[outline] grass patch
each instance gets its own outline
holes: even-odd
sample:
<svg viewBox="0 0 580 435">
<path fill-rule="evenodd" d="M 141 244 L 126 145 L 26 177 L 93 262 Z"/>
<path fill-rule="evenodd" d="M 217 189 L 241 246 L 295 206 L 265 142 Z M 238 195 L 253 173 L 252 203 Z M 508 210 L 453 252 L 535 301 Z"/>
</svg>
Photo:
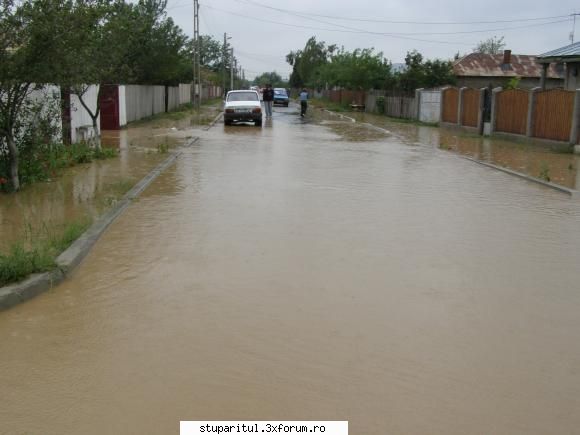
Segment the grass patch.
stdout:
<svg viewBox="0 0 580 435">
<path fill-rule="evenodd" d="M 108 184 L 104 186 L 102 195 L 99 198 L 97 203 L 101 209 L 105 209 L 113 205 L 118 201 L 136 184 L 134 180 L 128 179 L 123 179 L 118 181 Z"/>
<path fill-rule="evenodd" d="M 89 163 L 95 160 L 100 160 L 112 158 L 118 156 L 118 149 L 104 148 L 97 149 L 84 142 L 66 146 L 62 144 L 38 144 L 25 148 L 21 150 L 19 170 L 20 181 L 22 186 L 35 183 L 49 180 L 58 176 L 63 169 L 85 163 Z M 0 154 L 0 179 L 9 181 L 9 165 L 8 158 Z M 11 186 L 6 182 L 0 185 L 0 191 L 11 191 Z"/>
<path fill-rule="evenodd" d="M 337 112 L 352 112 L 350 104 L 342 104 L 333 102 L 328 99 L 324 98 L 313 98 L 308 101 L 311 105 L 322 108 L 332 111 Z"/>
<path fill-rule="evenodd" d="M 44 225 L 36 230 L 28 227 L 21 238 L 11 246 L 6 254 L 0 254 L 0 287 L 12 283 L 20 281 L 33 273 L 45 272 L 56 268 L 56 258 L 74 242 L 91 224 L 91 219 L 84 219 L 57 226 L 50 226 Z"/>
</svg>

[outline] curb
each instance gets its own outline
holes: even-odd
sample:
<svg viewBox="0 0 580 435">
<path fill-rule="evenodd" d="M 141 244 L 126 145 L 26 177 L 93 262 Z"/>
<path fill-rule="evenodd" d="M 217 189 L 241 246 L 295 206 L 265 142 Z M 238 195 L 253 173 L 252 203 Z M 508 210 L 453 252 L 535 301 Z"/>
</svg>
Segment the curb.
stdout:
<svg viewBox="0 0 580 435">
<path fill-rule="evenodd" d="M 63 252 L 56 259 L 57 269 L 48 272 L 33 274 L 23 281 L 5 286 L 0 288 L 0 312 L 34 297 L 53 288 L 65 280 L 70 273 L 80 264 L 103 233 L 128 206 L 165 170 L 183 153 L 180 151 L 170 156 L 155 168 L 135 185 L 118 203 L 95 222 L 76 240 Z M 199 138 L 195 138 L 190 143 L 194 142 Z"/>
<path fill-rule="evenodd" d="M 220 112 L 208 126 L 203 129 L 206 131 L 207 131 L 212 128 L 216 124 L 223 114 L 223 112 Z"/>
<path fill-rule="evenodd" d="M 506 168 L 490 163 L 478 160 L 470 157 L 464 156 L 458 156 L 462 158 L 478 164 L 484 166 L 494 169 L 519 178 L 542 185 L 543 186 L 565 193 L 569 195 L 573 198 L 580 198 L 580 192 L 576 190 L 572 189 L 553 183 L 545 181 L 529 175 L 525 174 Z"/>
<path fill-rule="evenodd" d="M 327 109 L 322 109 L 326 112 L 332 114 L 341 118 L 345 118 L 350 120 L 351 122 L 355 123 L 356 121 L 354 118 L 334 112 L 331 111 Z"/>
</svg>

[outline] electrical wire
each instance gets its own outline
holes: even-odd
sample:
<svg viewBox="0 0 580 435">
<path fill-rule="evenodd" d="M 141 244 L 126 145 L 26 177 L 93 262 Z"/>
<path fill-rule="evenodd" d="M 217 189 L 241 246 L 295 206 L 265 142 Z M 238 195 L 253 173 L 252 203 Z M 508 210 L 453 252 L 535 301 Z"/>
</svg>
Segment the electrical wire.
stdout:
<svg viewBox="0 0 580 435">
<path fill-rule="evenodd" d="M 485 24 L 510 23 L 520 22 L 541 21 L 552 20 L 568 17 L 571 14 L 542 17 L 526 18 L 507 20 L 469 21 L 444 22 L 430 21 L 393 20 L 383 19 L 359 18 L 345 17 L 328 15 L 295 11 L 270 6 L 251 0 L 245 0 L 244 3 L 281 12 L 295 14 L 300 14 L 324 18 L 347 21 L 370 22 L 378 23 L 401 24 L 437 25 L 462 25 Z M 241 3 L 243 0 L 235 0 Z"/>
<path fill-rule="evenodd" d="M 281 22 L 270 20 L 262 19 L 226 10 L 203 4 L 204 7 L 210 9 L 236 16 L 256 21 L 269 23 L 279 25 L 310 30 L 337 32 L 356 34 L 373 34 L 379 36 L 385 36 L 400 39 L 423 42 L 445 44 L 457 46 L 458 45 L 471 46 L 476 45 L 473 43 L 456 42 L 446 41 L 425 39 L 408 37 L 400 35 L 376 32 L 372 32 L 360 30 L 344 30 L 324 28 L 319 28 L 310 26 L 306 26 Z"/>
</svg>

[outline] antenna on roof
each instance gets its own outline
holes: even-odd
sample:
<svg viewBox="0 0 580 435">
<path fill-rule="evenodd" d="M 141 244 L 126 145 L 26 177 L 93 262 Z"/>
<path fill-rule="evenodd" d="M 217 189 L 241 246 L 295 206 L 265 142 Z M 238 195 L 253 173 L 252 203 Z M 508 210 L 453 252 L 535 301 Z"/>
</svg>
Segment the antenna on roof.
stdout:
<svg viewBox="0 0 580 435">
<path fill-rule="evenodd" d="M 573 27 L 571 32 L 570 33 L 569 38 L 572 45 L 574 42 L 575 30 L 576 20 L 576 16 L 580 14 L 575 12 L 574 13 L 570 15 L 573 17 Z"/>
</svg>

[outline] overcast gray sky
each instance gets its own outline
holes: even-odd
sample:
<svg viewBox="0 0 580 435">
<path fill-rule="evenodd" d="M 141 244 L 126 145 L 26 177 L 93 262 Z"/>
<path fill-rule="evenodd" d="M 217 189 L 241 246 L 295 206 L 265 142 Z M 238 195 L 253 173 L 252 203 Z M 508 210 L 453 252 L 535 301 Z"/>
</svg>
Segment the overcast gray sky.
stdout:
<svg viewBox="0 0 580 435">
<path fill-rule="evenodd" d="M 309 37 L 315 35 L 317 39 L 349 49 L 373 47 L 394 63 L 403 62 L 407 51 L 417 48 L 426 58 L 452 58 L 454 53 L 469 53 L 478 41 L 494 36 L 505 36 L 507 47 L 517 54 L 539 54 L 568 44 L 573 25 L 571 14 L 580 10 L 580 5 L 568 0 L 553 2 L 534 0 L 488 0 L 484 2 L 473 2 L 461 0 L 441 0 L 435 3 L 422 0 L 362 0 L 356 1 L 334 0 L 200 0 L 200 32 L 222 39 L 224 31 L 233 37 L 229 42 L 234 45 L 235 54 L 249 78 L 266 71 L 276 71 L 287 78 L 292 68 L 285 62 L 285 55 L 292 50 L 301 49 Z M 193 34 L 193 0 L 169 0 L 168 13 L 189 36 Z M 386 21 L 406 21 L 407 23 L 374 22 L 369 20 Z M 580 41 L 580 28 L 575 36 L 575 41 Z M 314 29 L 287 26 L 282 23 Z M 391 33 L 391 36 L 372 33 Z M 525 21 L 504 22 L 512 20 L 529 20 Z M 580 15 L 577 20 L 580 27 Z M 284 9 L 279 11 L 270 8 Z"/>
</svg>

